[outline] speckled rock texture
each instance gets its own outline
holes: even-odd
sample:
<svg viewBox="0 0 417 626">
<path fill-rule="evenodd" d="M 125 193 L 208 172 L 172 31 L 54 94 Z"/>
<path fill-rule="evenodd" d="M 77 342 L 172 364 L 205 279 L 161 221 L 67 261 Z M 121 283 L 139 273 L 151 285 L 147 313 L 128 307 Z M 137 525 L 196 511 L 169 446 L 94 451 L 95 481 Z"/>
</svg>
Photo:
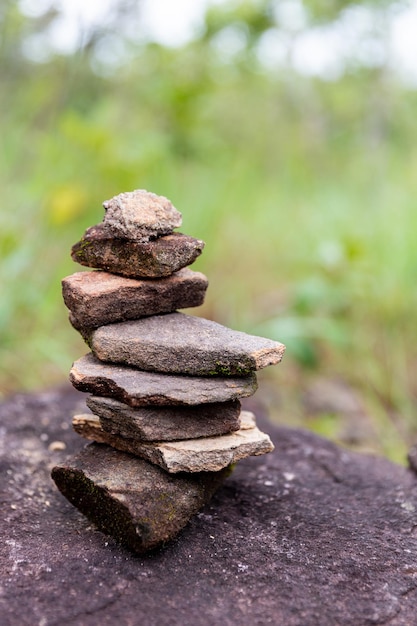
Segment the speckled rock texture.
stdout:
<svg viewBox="0 0 417 626">
<path fill-rule="evenodd" d="M 85 438 L 100 443 L 107 444 L 118 450 L 131 453 L 159 466 L 167 472 L 176 474 L 180 472 L 217 472 L 238 461 L 249 456 L 256 456 L 268 453 L 273 450 L 273 446 L 268 435 L 262 432 L 256 427 L 255 416 L 250 412 L 242 411 L 241 420 L 241 428 L 236 432 L 214 437 L 208 437 L 176 441 L 144 442 L 130 439 L 104 431 L 97 416 L 90 414 L 75 415 L 73 419 L 73 426 L 75 431 Z"/>
<path fill-rule="evenodd" d="M 93 626 L 102 625 L 237 626 L 271 625 L 300 626 L 415 626 L 417 599 L 417 474 L 381 458 L 349 452 L 309 432 L 274 426 L 258 420 L 259 425 L 270 433 L 276 447 L 270 455 L 242 460 L 208 505 L 195 515 L 175 539 L 163 548 L 140 557 L 121 547 L 115 540 L 103 534 L 59 493 L 50 477 L 51 467 L 64 463 L 67 456 L 81 450 L 85 442 L 70 429 L 70 418 L 85 405 L 83 395 L 69 387 L 39 393 L 13 396 L 0 404 L 1 438 L 1 462 L 0 567 L 2 582 L 0 609 L 2 626 Z M 261 412 L 252 399 L 244 402 L 259 416 Z"/>
<path fill-rule="evenodd" d="M 120 365 L 110 365 L 97 360 L 91 353 L 75 361 L 70 371 L 70 381 L 77 389 L 101 396 L 112 397 L 121 401 L 133 407 L 150 405 L 161 406 L 171 405 L 178 406 L 225 402 L 252 395 L 257 390 L 257 382 L 255 374 L 245 377 L 187 377 L 147 372 Z"/>
<path fill-rule="evenodd" d="M 71 313 L 71 322 L 75 328 L 86 331 L 104 325 L 162 313 L 172 312 L 178 309 L 200 306 L 203 302 L 208 284 L 207 278 L 201 273 L 185 268 L 168 277 L 159 279 L 147 279 L 135 280 L 101 271 L 83 272 L 77 272 L 63 279 L 62 284 L 63 298 L 67 307 Z"/>
<path fill-rule="evenodd" d="M 166 441 L 219 435 L 238 430 L 240 426 L 240 418 L 241 406 L 239 400 L 222 403 L 204 404 L 196 406 L 163 406 L 159 407 L 149 406 L 134 408 L 111 398 L 91 396 L 86 398 L 86 404 L 92 412 L 99 417 L 100 424 L 104 431 L 130 439 L 144 441 Z"/>
<path fill-rule="evenodd" d="M 204 247 L 204 242 L 187 235 L 176 233 L 143 243 L 120 238 L 115 238 L 110 235 L 102 223 L 88 229 L 80 241 L 73 245 L 71 253 L 72 259 L 79 264 L 132 278 L 160 278 L 172 275 L 175 272 L 193 263 L 201 253 Z"/>
<path fill-rule="evenodd" d="M 146 241 L 164 235 L 172 233 L 174 229 L 180 226 L 182 222 L 181 214 L 166 197 L 157 195 L 145 190 L 135 190 L 130 192 L 124 192 L 104 202 L 105 214 L 103 221 L 104 225 L 116 237 L 131 239 L 137 241 Z"/>
<path fill-rule="evenodd" d="M 167 373 L 197 376 L 247 376 L 252 372 L 280 362 L 286 347 L 279 342 L 230 329 L 212 321 L 178 312 L 154 316 L 117 324 L 112 324 L 99 328 L 91 333 L 88 342 L 95 356 L 102 361 L 125 364 L 144 370 Z"/>
</svg>

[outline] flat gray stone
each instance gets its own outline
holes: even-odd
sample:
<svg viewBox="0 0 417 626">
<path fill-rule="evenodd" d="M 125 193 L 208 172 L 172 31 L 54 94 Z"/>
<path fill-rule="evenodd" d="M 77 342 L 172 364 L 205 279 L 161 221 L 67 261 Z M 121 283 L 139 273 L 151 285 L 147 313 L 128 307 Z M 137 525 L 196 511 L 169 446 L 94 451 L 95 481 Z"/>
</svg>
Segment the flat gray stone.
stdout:
<svg viewBox="0 0 417 626">
<path fill-rule="evenodd" d="M 143 242 L 156 237 L 172 233 L 174 229 L 180 226 L 182 222 L 181 214 L 166 197 L 142 190 L 136 190 L 129 192 L 124 192 L 104 202 L 103 206 L 106 212 L 103 221 L 106 227 L 117 237 L 125 238 Z"/>
<path fill-rule="evenodd" d="M 74 457 L 52 469 L 52 477 L 62 494 L 102 531 L 114 537 L 117 541 L 136 552 L 141 553 L 151 550 L 174 538 L 198 510 L 209 501 L 228 473 L 227 471 L 192 476 L 188 475 L 172 478 L 168 473 L 145 461 L 103 445 L 91 444 Z"/>
<path fill-rule="evenodd" d="M 201 273 L 184 268 L 166 278 L 137 280 L 119 276 L 102 271 L 80 272 L 75 273 L 63 279 L 62 284 L 62 290 L 64 301 L 71 314 L 71 324 L 81 331 L 112 323 L 135 319 L 146 316 L 175 311 L 177 309 L 199 306 L 203 303 L 208 283 L 207 278 Z"/>
<path fill-rule="evenodd" d="M 238 400 L 220 403 L 177 407 L 157 407 L 147 406 L 134 409 L 125 404 L 111 398 L 93 396 L 86 399 L 86 404 L 93 413 L 99 417 L 100 424 L 104 431 L 133 440 L 150 441 L 189 439 L 219 435 L 238 430 L 240 426 L 240 418 L 241 406 Z"/>
<path fill-rule="evenodd" d="M 252 374 L 246 377 L 219 377 L 213 378 L 167 375 L 142 371 L 124 366 L 116 366 L 103 363 L 96 359 L 91 353 L 75 361 L 70 373 L 70 381 L 77 389 L 101 396 L 112 397 L 134 407 L 152 405 L 196 405 L 210 403 L 225 402 L 249 396 L 256 392 L 257 386 L 256 376 Z"/>
<path fill-rule="evenodd" d="M 113 238 L 103 224 L 99 224 L 88 229 L 80 241 L 72 247 L 71 256 L 74 261 L 84 266 L 101 269 L 113 273 L 132 278 L 159 278 L 169 276 L 182 268 L 192 264 L 201 253 L 205 242 L 180 233 L 176 233 L 143 243 L 120 238 Z"/>
<path fill-rule="evenodd" d="M 281 361 L 285 348 L 282 343 L 232 330 L 212 321 L 176 312 L 102 327 L 92 332 L 88 342 L 95 356 L 102 361 L 125 364 L 151 371 L 202 376 L 245 376 L 252 372 Z"/>
<path fill-rule="evenodd" d="M 159 466 L 170 473 L 185 472 L 189 473 L 204 472 L 216 472 L 248 456 L 258 456 L 271 452 L 274 448 L 268 435 L 262 432 L 256 427 L 255 418 L 253 413 L 243 411 L 241 417 L 241 428 L 236 432 L 220 436 L 167 442 L 157 442 L 153 443 L 136 441 L 106 432 L 101 427 L 99 418 L 91 414 L 76 415 L 73 419 L 73 429 L 84 438 L 109 445 L 119 450 L 133 454 Z"/>
</svg>

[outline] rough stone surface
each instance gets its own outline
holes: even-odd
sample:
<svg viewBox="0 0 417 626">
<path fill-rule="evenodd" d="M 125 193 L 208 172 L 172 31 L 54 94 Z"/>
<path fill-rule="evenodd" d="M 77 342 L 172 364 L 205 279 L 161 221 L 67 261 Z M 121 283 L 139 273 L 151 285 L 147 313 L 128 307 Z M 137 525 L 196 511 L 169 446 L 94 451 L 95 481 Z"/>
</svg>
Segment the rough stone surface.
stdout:
<svg viewBox="0 0 417 626">
<path fill-rule="evenodd" d="M 106 212 L 103 221 L 106 227 L 117 237 L 131 239 L 137 241 L 147 241 L 152 238 L 168 234 L 181 225 L 182 219 L 181 213 L 176 209 L 168 199 L 145 190 L 135 190 L 131 192 L 124 192 L 104 202 L 103 206 Z"/>
<path fill-rule="evenodd" d="M 159 278 L 168 276 L 186 266 L 192 264 L 201 253 L 205 242 L 180 233 L 164 236 L 148 242 L 142 243 L 120 238 L 112 238 L 103 225 L 99 224 L 88 229 L 80 241 L 72 247 L 71 256 L 74 261 L 84 266 L 101 269 L 117 274 L 132 278 Z"/>
<path fill-rule="evenodd" d="M 216 472 L 248 456 L 257 456 L 271 452 L 273 448 L 269 436 L 259 430 L 256 426 L 253 413 L 242 411 L 242 426 L 239 431 L 222 436 L 154 443 L 137 441 L 109 433 L 103 430 L 98 417 L 90 414 L 76 415 L 73 419 L 73 426 L 75 431 L 85 438 L 100 443 L 107 444 L 119 450 L 133 454 L 159 466 L 170 473 L 185 472 L 189 473 L 202 472 Z"/>
<path fill-rule="evenodd" d="M 83 441 L 70 427 L 71 416 L 85 405 L 83 395 L 69 387 L 41 393 L 13 396 L 0 405 L 1 457 L 0 569 L 2 573 L 1 626 L 78 626 L 117 625 L 224 626 L 284 625 L 291 626 L 412 626 L 416 625 L 417 581 L 415 558 L 417 551 L 417 474 L 381 458 L 349 452 L 309 432 L 257 422 L 270 433 L 277 449 L 268 455 L 243 459 L 206 507 L 190 521 L 177 538 L 161 550 L 139 557 L 120 547 L 112 538 L 101 533 L 59 493 L 50 477 L 51 467 L 65 463 L 65 457 L 83 448 Z M 254 404 L 256 397 L 249 404 L 259 414 Z"/>
<path fill-rule="evenodd" d="M 167 406 L 161 407 L 144 406 L 134 409 L 125 404 L 111 398 L 93 396 L 86 399 L 87 405 L 92 412 L 99 417 L 101 427 L 104 431 L 133 440 L 150 441 L 189 439 L 219 435 L 238 430 L 240 426 L 240 418 L 241 406 L 239 401 L 192 406 L 172 407 Z"/>
<path fill-rule="evenodd" d="M 89 344 L 96 357 L 102 361 L 126 364 L 145 370 L 169 373 L 178 373 L 201 376 L 245 376 L 254 371 L 280 362 L 286 347 L 278 342 L 232 330 L 212 321 L 182 313 L 175 313 L 154 316 L 118 324 L 112 324 L 99 328 L 91 333 Z"/>
<path fill-rule="evenodd" d="M 190 519 L 208 501 L 227 475 L 227 472 L 206 473 L 194 476 L 183 475 L 174 479 L 166 472 L 148 462 L 112 448 L 97 444 L 91 444 L 75 456 L 52 469 L 52 477 L 62 494 L 102 531 L 109 534 L 122 544 L 136 552 L 141 553 L 148 551 L 174 538 Z"/>
<path fill-rule="evenodd" d="M 257 382 L 255 374 L 245 377 L 221 377 L 211 378 L 167 375 L 141 371 L 130 367 L 110 365 L 100 362 L 91 353 L 75 361 L 70 372 L 70 381 L 77 389 L 101 396 L 112 397 L 121 401 L 133 407 L 152 405 L 194 405 L 223 402 L 234 400 L 252 395 L 257 390 Z"/>
<path fill-rule="evenodd" d="M 147 279 L 137 280 L 119 276 L 102 271 L 78 272 L 63 279 L 62 284 L 63 297 L 67 307 L 71 312 L 71 322 L 78 329 L 91 329 L 107 324 L 140 318 L 140 317 L 175 311 L 177 309 L 199 306 L 203 303 L 208 283 L 207 278 L 201 273 L 185 268 L 168 277 L 159 279 Z"/>
</svg>

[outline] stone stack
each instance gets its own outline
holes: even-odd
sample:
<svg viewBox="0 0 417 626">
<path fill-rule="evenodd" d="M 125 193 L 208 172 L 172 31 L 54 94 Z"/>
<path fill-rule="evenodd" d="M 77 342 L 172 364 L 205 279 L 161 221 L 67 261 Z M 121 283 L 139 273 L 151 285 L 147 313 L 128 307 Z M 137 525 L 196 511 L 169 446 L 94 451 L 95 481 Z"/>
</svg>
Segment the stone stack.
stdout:
<svg viewBox="0 0 417 626">
<path fill-rule="evenodd" d="M 106 212 L 102 223 L 88 229 L 81 240 L 72 247 L 72 259 L 95 270 L 75 273 L 63 280 L 63 298 L 70 312 L 70 321 L 89 345 L 91 352 L 74 363 L 69 377 L 76 389 L 92 394 L 85 400 L 90 411 L 74 416 L 73 427 L 80 435 L 95 442 L 65 464 L 54 468 L 52 475 L 58 487 L 67 498 L 102 529 L 138 553 L 151 549 L 172 538 L 209 499 L 228 473 L 231 464 L 247 456 L 265 454 L 273 449 L 270 439 L 256 427 L 254 414 L 241 410 L 240 399 L 252 395 L 257 389 L 256 370 L 280 362 L 285 348 L 280 343 L 228 329 L 214 322 L 176 311 L 202 304 L 208 284 L 205 276 L 188 268 L 203 251 L 204 242 L 173 231 L 181 224 L 181 215 L 166 198 L 141 190 L 119 195 L 104 203 Z"/>
</svg>

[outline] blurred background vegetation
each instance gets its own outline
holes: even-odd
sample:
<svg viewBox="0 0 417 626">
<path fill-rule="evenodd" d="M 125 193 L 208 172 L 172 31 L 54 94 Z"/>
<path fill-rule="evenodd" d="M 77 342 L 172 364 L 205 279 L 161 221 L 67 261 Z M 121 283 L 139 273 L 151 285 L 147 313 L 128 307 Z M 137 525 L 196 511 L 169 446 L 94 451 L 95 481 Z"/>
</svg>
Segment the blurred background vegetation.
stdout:
<svg viewBox="0 0 417 626">
<path fill-rule="evenodd" d="M 185 42 L 172 47 L 152 39 L 147 32 L 140 2 L 106 2 L 107 13 L 88 28 L 79 28 L 65 49 L 63 2 L 2 0 L 0 8 L 1 115 L 0 302 L 0 394 L 46 387 L 66 381 L 70 364 L 87 350 L 68 323 L 60 292 L 60 278 L 81 269 L 70 260 L 69 250 L 87 227 L 102 220 L 101 202 L 122 191 L 143 188 L 168 197 L 183 214 L 183 232 L 206 240 L 206 250 L 193 267 L 209 275 L 210 284 L 205 305 L 194 313 L 244 331 L 274 338 L 287 344 L 287 353 L 281 366 L 260 373 L 258 397 L 274 420 L 307 427 L 346 444 L 381 453 L 401 462 L 417 435 L 416 327 L 417 223 L 417 85 L 400 74 L 390 53 L 391 22 L 407 5 L 395 0 L 373 0 L 356 3 L 346 0 L 254 0 L 211 2 Z M 299 58 L 307 37 L 329 40 L 328 62 L 315 71 Z"/>
</svg>

